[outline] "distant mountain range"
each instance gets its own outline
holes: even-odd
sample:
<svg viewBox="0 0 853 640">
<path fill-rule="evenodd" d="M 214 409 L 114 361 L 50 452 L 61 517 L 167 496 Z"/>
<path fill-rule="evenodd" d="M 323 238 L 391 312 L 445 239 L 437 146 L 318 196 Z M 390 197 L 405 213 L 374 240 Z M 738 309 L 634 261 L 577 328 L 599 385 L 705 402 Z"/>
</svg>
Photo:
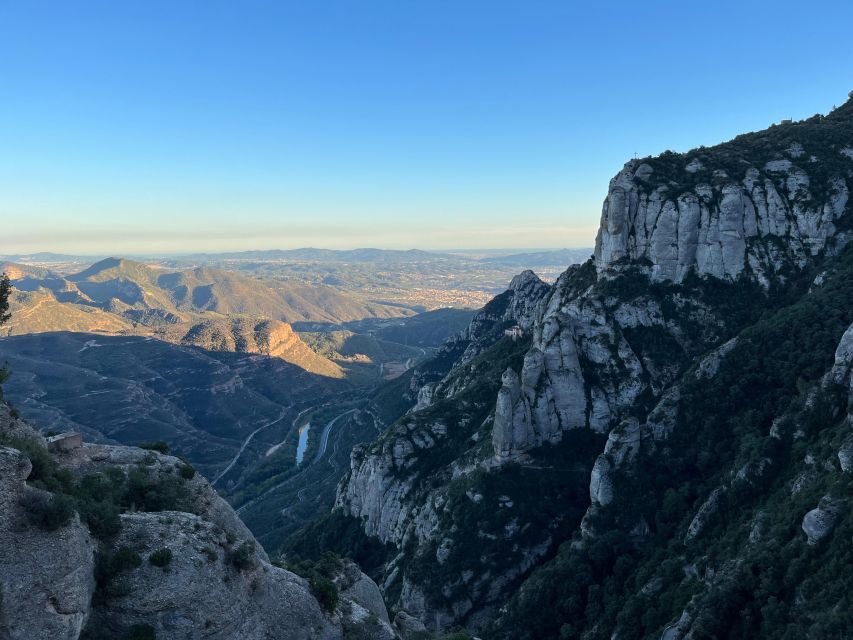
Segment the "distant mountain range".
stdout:
<svg viewBox="0 0 853 640">
<path fill-rule="evenodd" d="M 75 274 L 64 276 L 44 268 L 18 264 L 6 264 L 3 268 L 10 276 L 18 294 L 14 302 L 22 308 L 9 327 L 12 333 L 29 333 L 26 308 L 35 301 L 43 304 L 53 302 L 85 308 L 85 313 L 97 315 L 98 311 L 112 314 L 129 323 L 157 324 L 187 321 L 193 314 L 212 313 L 223 315 L 239 314 L 265 317 L 286 322 L 302 321 L 343 322 L 370 317 L 395 317 L 407 314 L 407 310 L 394 306 L 363 302 L 334 288 L 286 282 L 267 283 L 231 272 L 205 267 L 175 271 L 120 258 L 107 258 Z M 53 321 L 59 324 L 56 330 L 69 329 L 62 326 L 64 313 L 74 313 L 65 308 Z M 52 320 L 40 309 L 39 321 L 43 323 Z"/>
<path fill-rule="evenodd" d="M 501 251 L 499 255 L 475 258 L 467 252 L 443 251 L 429 251 L 416 249 L 396 250 L 373 248 L 360 248 L 349 250 L 337 250 L 307 247 L 294 249 L 252 250 L 233 252 L 200 253 L 164 256 L 134 256 L 138 261 L 171 264 L 187 263 L 204 264 L 220 261 L 272 261 L 350 263 L 400 263 L 472 260 L 481 262 L 520 265 L 528 268 L 540 265 L 568 265 L 586 260 L 592 254 L 592 248 L 543 250 L 539 251 Z M 33 265 L 68 264 L 81 264 L 103 260 L 103 256 L 84 256 L 45 252 L 28 254 L 16 254 L 0 255 L 0 261 Z M 487 255 L 493 251 L 483 251 Z"/>
<path fill-rule="evenodd" d="M 95 261 L 85 257 L 51 253 L 5 256 L 7 268 L 19 278 L 29 276 L 37 280 L 53 279 L 52 290 L 62 291 L 63 301 L 68 302 L 74 287 L 67 287 L 61 278 L 98 294 L 109 295 L 109 286 L 94 284 L 103 280 L 129 280 L 145 283 L 144 289 L 153 294 L 155 288 L 167 290 L 166 297 L 152 306 L 174 311 L 213 311 L 224 314 L 254 313 L 289 322 L 313 322 L 336 323 L 397 316 L 449 307 L 479 308 L 504 289 L 513 276 L 528 268 L 548 282 L 569 266 L 587 259 L 592 249 L 539 250 L 524 252 L 499 251 L 461 252 L 404 251 L 369 248 L 346 250 L 302 248 L 289 250 L 272 250 L 138 257 L 116 264 L 117 257 Z M 232 281 L 234 276 L 248 276 L 253 284 Z M 187 298 L 183 287 L 194 290 L 195 298 Z M 241 294 L 251 291 L 251 303 Z M 205 290 L 212 282 L 221 285 Z"/>
<path fill-rule="evenodd" d="M 448 254 L 413 249 L 409 250 L 390 250 L 374 248 L 361 248 L 350 250 L 337 250 L 313 248 L 300 248 L 285 250 L 259 250 L 236 252 L 191 254 L 184 256 L 178 256 L 170 259 L 175 261 L 185 260 L 189 261 L 246 260 L 275 260 L 317 262 L 355 262 L 359 263 L 376 262 L 416 262 L 449 259 L 454 257 Z"/>
<path fill-rule="evenodd" d="M 517 266 L 521 268 L 533 268 L 542 266 L 563 265 L 570 265 L 586 261 L 592 254 L 592 248 L 584 248 L 582 249 L 564 249 L 525 253 L 517 253 L 483 258 L 479 261 L 486 263 L 509 265 Z"/>
<path fill-rule="evenodd" d="M 338 365 L 310 350 L 291 329 L 288 323 L 294 321 L 315 321 L 335 324 L 369 317 L 382 318 L 399 317 L 415 313 L 402 307 L 365 302 L 334 288 L 287 282 L 265 283 L 258 279 L 206 267 L 182 271 L 172 271 L 121 258 L 106 258 L 75 274 L 63 276 L 43 267 L 7 263 L 2 269 L 13 279 L 14 291 L 11 307 L 13 318 L 4 328 L 7 335 L 53 332 L 79 332 L 100 334 L 154 336 L 168 342 L 199 346 L 210 350 L 255 353 L 275 356 L 315 373 L 336 377 L 344 375 Z"/>
</svg>

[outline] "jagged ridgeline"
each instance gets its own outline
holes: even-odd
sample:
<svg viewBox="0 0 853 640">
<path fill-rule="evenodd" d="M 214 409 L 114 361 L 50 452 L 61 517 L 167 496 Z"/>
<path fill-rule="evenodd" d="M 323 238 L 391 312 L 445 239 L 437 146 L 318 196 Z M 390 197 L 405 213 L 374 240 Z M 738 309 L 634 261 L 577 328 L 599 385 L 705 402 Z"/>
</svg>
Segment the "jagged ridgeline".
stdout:
<svg viewBox="0 0 853 640">
<path fill-rule="evenodd" d="M 487 638 L 764 638 L 842 637 L 853 620 L 853 518 L 850 368 L 853 364 L 853 218 L 848 194 L 853 180 L 853 103 L 831 113 L 740 137 L 719 146 L 631 161 L 612 181 L 604 205 L 594 258 L 569 269 L 550 287 L 527 272 L 475 317 L 468 330 L 446 345 L 435 362 L 413 372 L 410 393 L 418 402 L 374 443 L 354 450 L 351 473 L 339 487 L 336 512 L 285 543 L 286 551 L 311 556 L 327 546 L 362 559 L 380 583 L 387 601 L 436 632 L 463 625 Z"/>
</svg>

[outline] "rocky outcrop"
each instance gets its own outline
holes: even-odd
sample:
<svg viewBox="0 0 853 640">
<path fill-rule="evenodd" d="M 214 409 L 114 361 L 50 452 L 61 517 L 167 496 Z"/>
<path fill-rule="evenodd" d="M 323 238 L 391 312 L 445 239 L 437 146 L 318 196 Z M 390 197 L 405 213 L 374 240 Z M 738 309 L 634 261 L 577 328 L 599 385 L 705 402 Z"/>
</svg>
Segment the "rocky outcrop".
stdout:
<svg viewBox="0 0 853 640">
<path fill-rule="evenodd" d="M 531 270 L 526 270 L 511 279 L 508 290 L 512 294 L 502 319 L 506 322 L 514 321 L 521 329 L 529 329 L 536 319 L 538 307 L 541 301 L 550 291 L 550 286 L 544 282 Z"/>
<path fill-rule="evenodd" d="M 699 536 L 717 514 L 726 491 L 726 487 L 718 487 L 712 491 L 708 497 L 699 508 L 688 526 L 684 539 L 685 543 L 691 542 Z"/>
<path fill-rule="evenodd" d="M 507 369 L 504 373 L 502 379 L 502 387 L 498 395 L 494 416 L 493 437 L 493 444 L 496 456 L 501 459 L 515 459 L 525 450 L 536 445 L 536 435 L 532 430 L 529 404 L 523 399 L 519 377 L 512 369 Z"/>
<path fill-rule="evenodd" d="M 289 324 L 275 320 L 236 317 L 202 321 L 192 326 L 180 340 L 181 344 L 196 346 L 208 350 L 259 354 L 279 358 L 312 373 L 337 378 L 343 377 L 343 372 L 337 364 L 313 351 L 309 346 L 302 341 Z"/>
<path fill-rule="evenodd" d="M 496 297 L 475 314 L 468 326 L 458 334 L 449 338 L 436 354 L 436 358 L 414 368 L 409 395 L 418 399 L 411 412 L 427 409 L 438 398 L 452 397 L 464 388 L 469 378 L 458 374 L 476 357 L 505 336 L 504 331 L 517 325 L 522 336 L 527 336 L 538 315 L 539 307 L 551 288 L 528 269 L 512 279 L 508 289 Z"/>
<path fill-rule="evenodd" d="M 374 451 L 362 446 L 353 449 L 350 478 L 339 486 L 336 504 L 363 521 L 366 534 L 379 538 L 383 542 L 400 545 L 408 535 L 420 541 L 427 541 L 436 523 L 436 505 L 441 506 L 441 499 L 428 494 L 414 499 L 415 479 L 407 470 L 425 450 L 431 449 L 437 440 L 446 437 L 447 427 L 440 423 L 428 423 L 411 434 L 408 428 L 416 429 L 410 422 L 390 430 L 387 438 L 380 441 Z"/>
<path fill-rule="evenodd" d="M 96 609 L 92 624 L 100 631 L 118 635 L 134 624 L 151 625 L 159 638 L 242 638 L 256 640 L 279 636 L 301 640 L 342 638 L 342 630 L 326 617 L 310 592 L 306 581 L 285 570 L 270 565 L 261 554 L 253 552 L 239 568 L 228 560 L 237 543 L 229 544 L 222 529 L 196 515 L 177 512 L 124 514 L 116 546 L 133 549 L 143 560 L 141 567 L 122 573 L 124 596 L 111 599 Z M 165 570 L 147 561 L 151 554 L 165 547 L 172 552 L 172 558 Z"/>
<path fill-rule="evenodd" d="M 0 446 L 0 637 L 12 640 L 76 640 L 87 622 L 91 597 L 95 587 L 94 570 L 96 545 L 86 528 L 76 516 L 66 525 L 55 531 L 46 531 L 29 522 L 24 505 L 27 500 L 50 500 L 50 494 L 28 486 L 25 481 L 32 469 L 29 459 L 16 449 Z"/>
<path fill-rule="evenodd" d="M 592 470 L 590 480 L 590 498 L 593 506 L 607 506 L 612 502 L 615 496 L 615 475 L 617 471 L 628 474 L 640 450 L 643 436 L 639 421 L 635 418 L 630 418 L 623 421 L 609 433 L 607 442 L 603 453 L 597 458 Z"/>
<path fill-rule="evenodd" d="M 662 326 L 662 322 L 641 305 L 623 305 L 613 314 L 598 300 L 573 296 L 569 283 L 558 281 L 533 329 L 533 344 L 525 356 L 520 376 L 506 374 L 495 410 L 494 449 L 498 459 L 514 459 L 523 452 L 546 443 L 559 442 L 564 431 L 577 428 L 589 428 L 604 433 L 618 422 L 626 408 L 647 388 L 647 369 L 622 333 L 623 326 L 652 325 Z M 613 375 L 617 371 L 626 375 Z"/>
<path fill-rule="evenodd" d="M 657 175 L 664 171 L 663 162 L 630 161 L 612 180 L 604 203 L 594 256 L 598 270 L 607 270 L 623 260 L 634 262 L 649 261 L 652 280 L 680 282 L 693 270 L 699 275 L 731 280 L 748 271 L 765 284 L 788 266 L 800 267 L 825 249 L 836 250 L 849 239 L 839 232 L 836 222 L 846 211 L 850 194 L 846 176 L 840 173 L 830 176 L 827 183 L 813 186 L 828 193 L 824 199 L 814 198 L 807 165 L 783 157 L 758 166 L 744 166 L 742 175 L 714 174 L 694 161 L 672 159 L 684 163 L 681 174 L 684 185 L 674 186 L 671 178 Z M 784 247 L 778 242 L 785 237 Z"/>
<path fill-rule="evenodd" d="M 462 340 L 466 345 L 464 352 L 457 362 L 455 366 L 462 366 L 503 336 L 503 329 L 514 324 L 525 330 L 529 330 L 537 318 L 540 305 L 552 288 L 540 279 L 531 270 L 526 270 L 512 279 L 507 290 L 495 298 L 476 314 L 468 326 L 460 335 L 450 339 L 449 346 Z"/>
<path fill-rule="evenodd" d="M 842 445 L 839 450 L 837 455 L 842 471 L 846 473 L 853 473 L 853 437 L 849 437 Z"/>
<path fill-rule="evenodd" d="M 357 604 L 366 611 L 386 623 L 390 623 L 388 612 L 380 591 L 376 583 L 364 574 L 354 562 L 345 561 L 335 581 L 342 596 L 351 602 Z"/>
<path fill-rule="evenodd" d="M 84 443 L 81 447 L 57 455 L 57 460 L 77 477 L 100 473 L 109 468 L 118 468 L 126 473 L 135 468 L 143 468 L 152 476 L 167 478 L 178 476 L 186 463 L 173 456 L 129 446 Z M 253 539 L 251 532 L 233 510 L 228 503 L 224 501 L 201 474 L 195 474 L 190 478 L 184 480 L 183 486 L 187 493 L 187 504 L 192 506 L 192 511 L 222 529 L 244 540 Z M 263 554 L 266 560 L 265 552 L 259 546 L 258 553 Z"/>
<path fill-rule="evenodd" d="M 834 363 L 825 380 L 827 382 L 847 388 L 852 395 L 853 393 L 853 324 L 845 332 L 840 341 L 835 353 Z"/>
<path fill-rule="evenodd" d="M 828 496 L 824 496 L 817 507 L 807 512 L 803 518 L 801 527 L 807 538 L 808 544 L 813 545 L 817 544 L 829 536 L 836 524 L 842 512 L 844 504 L 841 501 L 833 499 Z"/>
<path fill-rule="evenodd" d="M 603 506 L 609 505 L 614 500 L 614 466 L 612 461 L 605 455 L 600 455 L 596 461 L 593 467 L 590 478 L 590 500 L 594 505 Z"/>
<path fill-rule="evenodd" d="M 412 640 L 419 635 L 423 635 L 426 631 L 425 625 L 418 619 L 404 611 L 399 611 L 395 617 L 394 622 L 394 626 L 398 629 L 403 640 Z"/>
<path fill-rule="evenodd" d="M 33 501 L 49 502 L 61 499 L 26 483 L 33 468 L 27 455 L 16 448 L 0 447 L 0 635 L 11 640 L 78 639 L 84 629 L 96 637 L 124 637 L 133 626 L 150 629 L 160 638 L 264 640 L 275 637 L 309 640 L 393 640 L 395 636 L 378 587 L 353 564 L 346 562 L 335 579 L 340 591 L 339 604 L 333 612 L 323 611 L 305 579 L 270 563 L 268 556 L 227 503 L 218 496 L 205 479 L 174 457 L 132 447 L 85 444 L 65 451 L 44 454 L 73 479 L 119 472 L 173 488 L 175 504 L 186 511 L 133 511 L 121 514 L 119 534 L 97 542 L 75 512 L 70 520 L 47 527 L 29 517 Z M 110 555 L 119 550 L 140 560 L 121 571 L 110 590 L 96 592 L 96 554 Z M 11 417 L 7 406 L 0 404 L 0 437 L 13 444 L 26 437 L 26 448 L 44 446 L 43 440 L 29 425 Z M 150 559 L 166 549 L 169 554 L 164 566 Z"/>
</svg>

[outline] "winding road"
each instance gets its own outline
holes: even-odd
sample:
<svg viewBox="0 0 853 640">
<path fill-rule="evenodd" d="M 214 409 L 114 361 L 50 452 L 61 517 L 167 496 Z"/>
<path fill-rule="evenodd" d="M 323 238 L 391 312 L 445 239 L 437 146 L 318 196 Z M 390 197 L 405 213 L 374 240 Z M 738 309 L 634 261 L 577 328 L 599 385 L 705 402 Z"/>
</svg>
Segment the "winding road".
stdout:
<svg viewBox="0 0 853 640">
<path fill-rule="evenodd" d="M 232 469 L 243 453 L 248 445 L 256 434 L 261 431 L 280 422 L 284 419 L 287 412 L 285 409 L 278 418 L 261 426 L 252 432 L 245 440 L 235 456 L 227 466 L 211 483 L 212 487 L 215 484 Z"/>
<path fill-rule="evenodd" d="M 279 483 L 271 487 L 256 497 L 237 508 L 236 513 L 240 514 L 255 504 L 266 495 L 274 491 L 276 491 L 299 479 L 307 472 L 318 462 L 320 462 L 325 454 L 332 429 L 337 422 L 345 416 L 358 411 L 358 409 L 350 409 L 336 416 L 326 424 L 321 435 L 318 450 L 310 464 L 305 465 L 298 472 Z M 303 487 L 297 494 L 298 502 L 304 501 L 304 492 L 307 487 Z M 334 468 L 334 462 L 330 462 Z"/>
<path fill-rule="evenodd" d="M 318 450 L 314 458 L 314 464 L 320 461 L 325 453 L 328 443 L 329 436 L 333 427 L 336 422 L 345 416 L 358 411 L 355 409 L 351 409 L 337 416 L 327 423 L 322 433 Z"/>
</svg>

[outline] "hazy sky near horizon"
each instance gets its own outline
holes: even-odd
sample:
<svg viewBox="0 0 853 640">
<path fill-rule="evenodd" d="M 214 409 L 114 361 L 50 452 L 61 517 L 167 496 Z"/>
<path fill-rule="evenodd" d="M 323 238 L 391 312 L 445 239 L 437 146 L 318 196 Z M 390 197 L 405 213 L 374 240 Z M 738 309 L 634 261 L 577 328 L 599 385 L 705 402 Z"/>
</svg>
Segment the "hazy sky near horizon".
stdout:
<svg viewBox="0 0 853 640">
<path fill-rule="evenodd" d="M 853 2 L 589 2 L 428 0 L 277 2 L 0 0 L 0 253 L 57 252 L 103 254 L 289 248 L 301 246 L 415 248 L 591 247 L 608 181 L 628 158 L 713 144 L 788 117 L 803 118 L 844 102 L 853 85 Z"/>
</svg>

